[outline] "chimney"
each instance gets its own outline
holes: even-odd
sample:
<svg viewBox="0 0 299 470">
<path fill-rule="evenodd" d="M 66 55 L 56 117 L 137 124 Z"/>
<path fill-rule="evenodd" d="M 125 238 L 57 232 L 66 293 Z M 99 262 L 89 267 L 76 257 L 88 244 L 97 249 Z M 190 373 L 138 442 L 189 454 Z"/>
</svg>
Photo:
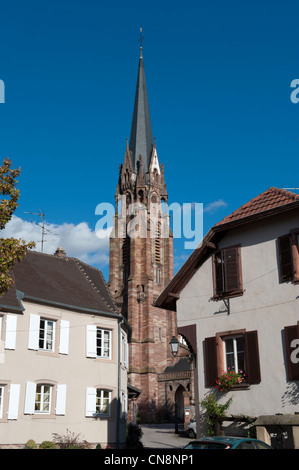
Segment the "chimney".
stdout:
<svg viewBox="0 0 299 470">
<path fill-rule="evenodd" d="M 62 247 L 58 247 L 55 253 L 53 254 L 56 255 L 54 256 L 61 257 L 65 258 L 66 256 L 66 254 L 63 248 Z"/>
</svg>

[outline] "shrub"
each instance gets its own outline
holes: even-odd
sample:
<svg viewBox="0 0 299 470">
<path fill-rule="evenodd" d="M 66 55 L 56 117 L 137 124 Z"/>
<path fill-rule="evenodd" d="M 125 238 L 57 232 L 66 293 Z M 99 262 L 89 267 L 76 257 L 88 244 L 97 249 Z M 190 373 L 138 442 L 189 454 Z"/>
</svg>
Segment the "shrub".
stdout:
<svg viewBox="0 0 299 470">
<path fill-rule="evenodd" d="M 37 445 L 34 440 L 30 439 L 26 442 L 25 447 L 25 449 L 37 449 Z"/>
<path fill-rule="evenodd" d="M 56 433 L 53 433 L 53 441 L 57 448 L 62 449 L 77 448 L 82 449 L 86 449 L 90 448 L 90 444 L 86 441 L 84 440 L 80 441 L 80 434 L 75 435 L 77 434 L 71 432 L 67 429 L 65 435 L 60 435 Z"/>
<path fill-rule="evenodd" d="M 143 446 L 141 439 L 143 432 L 140 426 L 131 422 L 129 422 L 127 426 L 126 445 L 129 448 L 142 448 Z"/>
<path fill-rule="evenodd" d="M 206 409 L 207 413 L 207 419 L 206 419 L 208 426 L 208 434 L 213 436 L 215 433 L 215 423 L 217 418 L 225 417 L 225 413 L 231 404 L 232 400 L 232 397 L 223 405 L 217 402 L 217 400 L 214 394 L 210 394 L 206 399 L 201 402 L 201 406 Z"/>
<path fill-rule="evenodd" d="M 55 444 L 53 443 L 55 442 L 49 441 L 44 441 L 40 444 L 39 448 L 42 449 L 55 449 L 57 448 Z"/>
</svg>

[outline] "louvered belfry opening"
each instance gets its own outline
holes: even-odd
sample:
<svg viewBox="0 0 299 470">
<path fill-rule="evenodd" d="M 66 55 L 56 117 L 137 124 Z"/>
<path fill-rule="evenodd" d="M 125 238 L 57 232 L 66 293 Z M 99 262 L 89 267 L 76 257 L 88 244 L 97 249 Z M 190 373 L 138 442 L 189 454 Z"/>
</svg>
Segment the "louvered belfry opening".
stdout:
<svg viewBox="0 0 299 470">
<path fill-rule="evenodd" d="M 127 281 L 130 274 L 130 238 L 128 235 L 127 237 L 123 239 L 122 253 L 123 273 L 123 279 L 124 283 Z"/>
<path fill-rule="evenodd" d="M 155 249 L 155 262 L 158 264 L 162 263 L 161 262 L 161 228 L 159 222 L 156 227 L 155 234 L 155 245 L 154 243 Z"/>
</svg>

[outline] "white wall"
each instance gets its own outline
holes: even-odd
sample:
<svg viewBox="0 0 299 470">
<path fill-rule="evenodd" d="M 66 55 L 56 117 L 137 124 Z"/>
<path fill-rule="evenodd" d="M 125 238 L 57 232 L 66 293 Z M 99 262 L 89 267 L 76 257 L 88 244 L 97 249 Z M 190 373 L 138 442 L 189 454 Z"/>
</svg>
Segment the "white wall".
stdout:
<svg viewBox="0 0 299 470">
<path fill-rule="evenodd" d="M 0 444 L 24 444 L 29 439 L 34 439 L 38 444 L 44 440 L 52 440 L 52 433 L 65 434 L 67 429 L 89 442 L 94 443 L 116 442 L 117 422 L 119 415 L 117 408 L 118 390 L 118 319 L 72 312 L 67 310 L 42 306 L 31 303 L 24 302 L 25 310 L 22 315 L 17 315 L 17 325 L 15 349 L 5 349 L 6 325 L 5 321 L 8 314 L 4 314 L 0 344 L 0 383 L 6 384 L 5 391 L 5 407 L 3 417 L 0 421 Z M 60 319 L 69 322 L 69 342 L 67 355 L 56 352 L 45 352 L 28 349 L 28 344 L 30 321 L 30 313 L 54 319 L 59 327 Z M 54 414 L 50 416 L 32 414 L 24 414 L 26 395 L 26 382 L 45 382 L 49 381 L 55 385 L 66 384 L 66 403 L 65 414 L 58 416 Z M 86 357 L 86 326 L 91 324 L 111 330 L 112 334 L 112 354 L 110 359 L 98 359 Z M 104 388 L 111 390 L 112 398 L 112 410 L 110 418 L 100 418 L 86 417 L 86 387 Z M 7 412 L 10 384 L 16 384 L 20 385 L 19 403 L 16 420 L 7 419 Z M 126 394 L 127 386 L 127 370 L 123 364 L 121 368 L 121 390 Z M 122 426 L 122 439 L 125 439 L 125 426 Z M 57 341 L 59 336 L 59 331 L 57 331 Z"/>
<path fill-rule="evenodd" d="M 260 364 L 261 370 L 261 383 L 251 385 L 249 390 L 235 390 L 222 395 L 221 402 L 227 401 L 228 397 L 233 396 L 233 402 L 228 412 L 232 414 L 243 414 L 251 416 L 280 413 L 293 413 L 298 410 L 298 382 L 287 382 L 287 370 L 285 351 L 283 344 L 283 330 L 285 326 L 294 325 L 299 321 L 299 286 L 291 283 L 279 284 L 277 244 L 277 236 L 288 234 L 291 229 L 299 227 L 298 217 L 282 217 L 265 220 L 250 226 L 236 229 L 227 234 L 219 244 L 219 249 L 241 243 L 242 272 L 244 293 L 242 296 L 230 299 L 230 314 L 228 315 L 223 302 L 211 300 L 213 295 L 212 258 L 208 259 L 196 273 L 181 293 L 177 305 L 178 326 L 197 323 L 197 360 L 199 383 L 199 402 L 211 388 L 205 387 L 204 339 L 220 332 L 239 329 L 258 330 Z"/>
</svg>

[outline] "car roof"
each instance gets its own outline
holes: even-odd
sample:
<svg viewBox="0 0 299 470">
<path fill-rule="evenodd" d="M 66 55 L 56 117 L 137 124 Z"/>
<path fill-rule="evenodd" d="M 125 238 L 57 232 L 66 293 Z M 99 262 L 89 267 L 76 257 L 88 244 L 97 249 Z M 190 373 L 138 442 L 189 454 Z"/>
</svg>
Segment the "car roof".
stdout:
<svg viewBox="0 0 299 470">
<path fill-rule="evenodd" d="M 203 437 L 192 442 L 212 441 L 211 442 L 219 441 L 220 442 L 229 442 L 231 443 L 236 442 L 241 440 L 244 441 L 250 441 L 254 440 L 255 441 L 257 439 L 243 437 L 229 436 L 216 436 L 210 437 L 212 436 L 206 436 L 208 437 Z"/>
</svg>

